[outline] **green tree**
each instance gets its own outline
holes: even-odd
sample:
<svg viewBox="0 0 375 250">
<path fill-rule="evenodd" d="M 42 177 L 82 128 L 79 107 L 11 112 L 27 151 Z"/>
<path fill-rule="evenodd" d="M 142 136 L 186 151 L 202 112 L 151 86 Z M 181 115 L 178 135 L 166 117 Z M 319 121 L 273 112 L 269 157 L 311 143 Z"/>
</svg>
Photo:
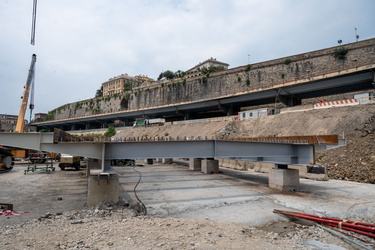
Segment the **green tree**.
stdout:
<svg viewBox="0 0 375 250">
<path fill-rule="evenodd" d="M 111 137 L 115 135 L 116 133 L 115 127 L 111 125 L 112 126 L 109 126 L 107 130 L 104 134 L 104 136 L 109 137 Z"/>
<path fill-rule="evenodd" d="M 185 76 L 186 74 L 186 72 L 179 70 L 178 69 L 175 73 L 175 77 L 177 78 L 181 78 Z"/>
<path fill-rule="evenodd" d="M 125 91 L 132 90 L 132 82 L 128 81 L 124 83 L 124 89 Z"/>
<path fill-rule="evenodd" d="M 348 53 L 348 49 L 344 48 L 346 47 L 342 47 L 340 48 L 336 48 L 334 51 L 333 55 L 336 59 L 343 60 L 346 58 L 346 54 Z"/>
<path fill-rule="evenodd" d="M 160 73 L 158 78 L 156 79 L 159 80 L 160 80 L 165 77 L 166 78 L 169 80 L 176 78 L 181 78 L 185 76 L 186 74 L 187 73 L 181 70 L 177 70 L 176 72 L 170 71 L 172 70 L 168 70 L 166 71 L 162 71 L 164 72 Z"/>
<path fill-rule="evenodd" d="M 101 88 L 96 91 L 95 97 L 102 97 L 103 95 L 103 86 L 101 86 Z"/>
<path fill-rule="evenodd" d="M 165 71 L 161 73 L 160 74 L 158 78 L 158 80 L 160 80 L 165 77 L 166 78 L 170 80 L 170 79 L 174 79 L 175 77 L 175 73 L 174 73 L 170 70 L 166 70 L 168 71 Z"/>
<path fill-rule="evenodd" d="M 204 74 L 207 74 L 215 72 L 224 70 L 225 68 L 222 66 L 211 66 L 207 68 L 203 68 L 199 70 Z"/>
</svg>

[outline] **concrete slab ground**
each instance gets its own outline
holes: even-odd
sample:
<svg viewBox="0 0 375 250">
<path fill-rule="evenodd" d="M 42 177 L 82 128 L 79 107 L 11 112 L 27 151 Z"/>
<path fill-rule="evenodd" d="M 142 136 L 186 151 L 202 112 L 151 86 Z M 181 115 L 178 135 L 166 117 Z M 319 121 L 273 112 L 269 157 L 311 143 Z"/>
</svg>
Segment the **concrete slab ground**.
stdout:
<svg viewBox="0 0 375 250">
<path fill-rule="evenodd" d="M 87 179 L 82 173 L 86 170 L 76 171 L 73 169 L 69 169 L 62 171 L 57 167 L 58 163 L 54 162 L 55 171 L 48 173 L 40 171 L 24 173 L 24 170 L 27 169 L 27 163 L 23 163 L 17 162 L 13 169 L 9 172 L 0 174 L 1 191 L 0 194 L 0 203 L 8 203 L 13 204 L 14 211 L 21 212 L 29 212 L 18 216 L 0 216 L 0 226 L 8 225 L 12 225 L 29 221 L 33 219 L 37 219 L 49 212 L 53 214 L 74 210 L 86 209 L 87 191 Z M 38 164 L 38 167 L 42 167 L 46 164 Z"/>
<path fill-rule="evenodd" d="M 295 211 L 345 219 L 356 219 L 369 222 L 375 222 L 375 185 L 336 180 L 322 181 L 300 179 L 300 192 L 282 192 L 268 188 L 268 174 L 249 171 L 242 171 L 220 168 L 220 174 L 209 175 L 190 170 L 187 161 L 183 165 L 177 163 L 165 165 L 158 163 L 134 168 L 142 174 L 141 180 L 136 190 L 138 196 L 147 207 L 148 214 L 160 217 L 170 217 L 190 219 L 204 219 L 235 222 L 250 226 L 257 226 L 267 224 L 274 221 L 287 220 L 279 215 L 273 213 L 274 209 Z M 139 179 L 139 174 L 130 167 L 115 167 L 119 174 L 119 182 L 123 191 L 121 199 L 136 201 L 133 190 Z"/>
</svg>

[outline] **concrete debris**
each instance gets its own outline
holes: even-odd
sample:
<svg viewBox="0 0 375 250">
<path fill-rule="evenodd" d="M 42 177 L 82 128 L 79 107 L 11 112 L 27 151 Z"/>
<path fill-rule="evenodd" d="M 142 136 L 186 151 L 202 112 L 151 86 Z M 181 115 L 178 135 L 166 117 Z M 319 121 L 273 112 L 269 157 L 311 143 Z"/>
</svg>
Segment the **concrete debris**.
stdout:
<svg viewBox="0 0 375 250">
<path fill-rule="evenodd" d="M 326 244 L 319 241 L 313 240 L 309 240 L 311 241 L 307 241 L 303 242 L 303 246 L 304 245 L 312 249 L 332 250 L 346 250 L 346 248 L 338 246 L 331 244 Z"/>
<path fill-rule="evenodd" d="M 49 220 L 34 220 L 30 222 L 4 227 L 0 227 L 0 233 L 3 239 L 0 243 L 0 249 L 21 249 L 25 248 L 42 249 L 121 249 L 125 246 L 129 249 L 152 249 L 156 248 L 175 249 L 246 249 L 250 246 L 254 249 L 302 249 L 310 249 L 318 243 L 314 241 L 321 242 L 321 246 L 337 246 L 346 249 L 355 249 L 348 245 L 339 241 L 323 230 L 313 227 L 298 226 L 287 234 L 267 231 L 228 222 L 217 222 L 209 220 L 188 220 L 172 218 L 163 219 L 146 216 L 137 216 L 133 211 L 123 208 L 110 209 L 108 203 L 101 206 L 86 210 L 78 210 L 64 213 L 60 215 L 47 213 L 44 217 Z M 337 250 L 341 248 L 327 248 Z"/>
</svg>

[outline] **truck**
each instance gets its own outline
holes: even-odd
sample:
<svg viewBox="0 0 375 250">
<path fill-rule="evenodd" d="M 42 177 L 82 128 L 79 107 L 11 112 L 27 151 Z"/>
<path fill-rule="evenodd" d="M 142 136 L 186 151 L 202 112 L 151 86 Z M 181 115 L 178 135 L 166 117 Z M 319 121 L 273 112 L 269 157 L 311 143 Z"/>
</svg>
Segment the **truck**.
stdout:
<svg viewBox="0 0 375 250">
<path fill-rule="evenodd" d="M 13 154 L 9 152 L 9 151 L 2 147 L 0 147 L 0 173 L 4 173 L 10 171 L 13 167 L 14 163 Z"/>
<path fill-rule="evenodd" d="M 163 126 L 165 123 L 165 119 L 163 118 L 145 119 L 146 118 L 136 118 L 136 119 L 133 126 L 135 127 L 142 126 Z"/>
<path fill-rule="evenodd" d="M 279 111 L 278 109 L 270 108 L 261 108 L 259 109 L 253 110 L 249 110 L 238 112 L 238 120 L 254 119 L 262 117 L 264 117 L 277 114 L 279 113 Z"/>
<path fill-rule="evenodd" d="M 359 102 L 359 104 L 364 104 L 371 103 L 375 102 L 375 92 L 366 92 L 364 93 L 355 94 L 354 96 L 354 99 L 357 99 Z"/>
<path fill-rule="evenodd" d="M 66 168 L 73 168 L 76 170 L 80 170 L 81 167 L 80 162 L 80 158 L 79 156 L 67 155 L 68 154 L 63 154 L 60 156 L 59 165 L 58 165 L 63 172 Z"/>
</svg>

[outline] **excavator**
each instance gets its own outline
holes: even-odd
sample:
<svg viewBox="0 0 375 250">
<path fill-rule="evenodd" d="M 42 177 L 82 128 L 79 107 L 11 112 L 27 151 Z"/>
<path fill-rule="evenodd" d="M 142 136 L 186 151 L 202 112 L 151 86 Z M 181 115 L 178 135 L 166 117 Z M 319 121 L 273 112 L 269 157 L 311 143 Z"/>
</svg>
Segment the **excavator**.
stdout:
<svg viewBox="0 0 375 250">
<path fill-rule="evenodd" d="M 24 89 L 19 113 L 17 122 L 15 132 L 21 133 L 25 132 L 25 122 L 24 120 L 29 98 L 30 92 L 32 88 L 34 79 L 34 71 L 36 59 L 36 55 L 33 53 L 30 68 L 28 74 L 26 85 L 24 85 Z M 0 173 L 8 172 L 13 168 L 14 162 L 13 154 L 9 150 L 5 148 L 0 146 Z M 33 100 L 29 106 L 30 110 L 32 111 L 34 107 Z M 39 154 L 37 151 L 35 154 L 38 156 L 33 158 L 39 158 Z M 22 150 L 25 152 L 28 150 Z M 12 151 L 17 151 L 16 149 Z"/>
</svg>

